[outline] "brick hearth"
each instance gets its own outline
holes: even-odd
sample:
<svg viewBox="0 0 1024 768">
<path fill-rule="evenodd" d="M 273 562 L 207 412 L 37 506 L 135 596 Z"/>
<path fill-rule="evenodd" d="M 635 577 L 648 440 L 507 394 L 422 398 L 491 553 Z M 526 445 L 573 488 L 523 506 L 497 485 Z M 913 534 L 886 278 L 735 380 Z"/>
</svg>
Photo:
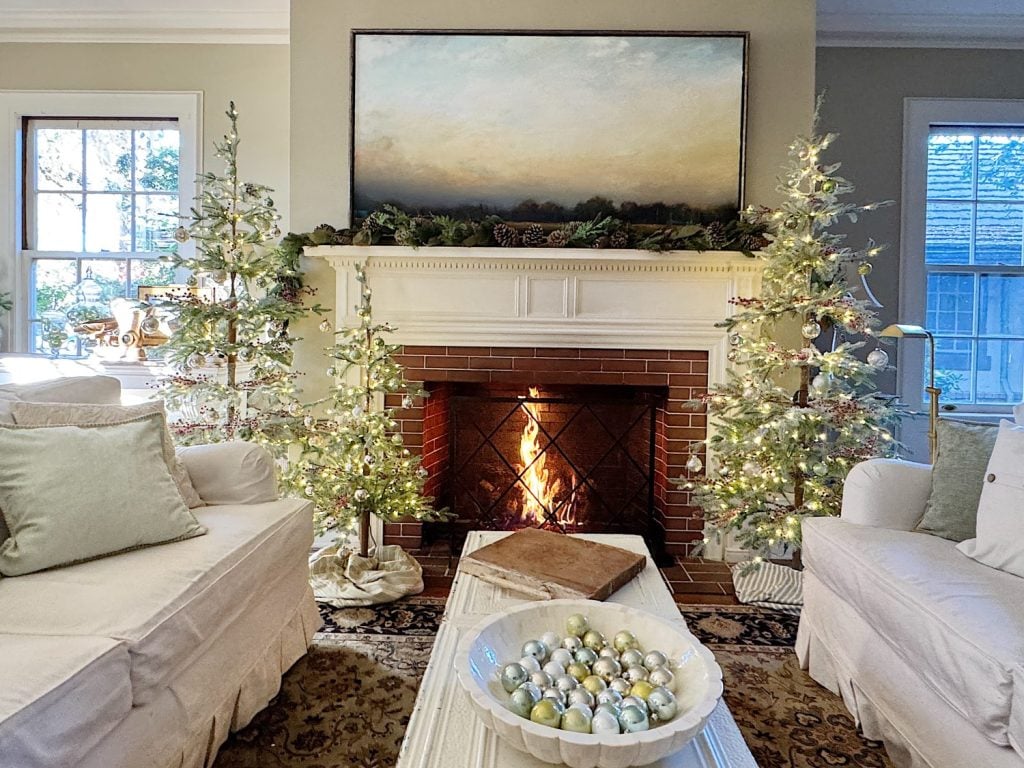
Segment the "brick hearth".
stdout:
<svg viewBox="0 0 1024 768">
<path fill-rule="evenodd" d="M 663 388 L 666 394 L 665 407 L 658 409 L 655 425 L 655 522 L 668 554 L 685 556 L 702 537 L 703 523 L 699 509 L 691 504 L 690 494 L 670 484 L 669 479 L 682 475 L 694 444 L 706 436 L 706 415 L 685 405 L 706 391 L 708 383 L 708 354 L 702 351 L 446 346 L 405 346 L 398 357 L 409 381 L 423 382 L 432 395 L 426 401 L 418 400 L 411 409 L 401 409 L 401 398 L 393 395 L 386 405 L 398 408 L 397 418 L 407 447 L 423 456 L 423 465 L 430 473 L 425 489 L 429 495 L 437 495 L 448 464 L 449 383 L 485 383 L 523 385 L 619 385 Z M 422 525 L 411 521 L 384 525 L 385 541 L 412 549 L 421 545 Z"/>
</svg>

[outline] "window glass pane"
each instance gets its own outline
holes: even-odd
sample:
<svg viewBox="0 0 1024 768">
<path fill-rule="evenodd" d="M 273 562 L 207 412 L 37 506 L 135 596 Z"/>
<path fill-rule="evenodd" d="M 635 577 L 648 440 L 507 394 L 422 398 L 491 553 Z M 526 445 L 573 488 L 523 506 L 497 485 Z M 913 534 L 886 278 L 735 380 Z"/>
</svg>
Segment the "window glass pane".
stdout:
<svg viewBox="0 0 1024 768">
<path fill-rule="evenodd" d="M 41 193 L 36 196 L 36 233 L 35 246 L 36 250 L 57 251 L 80 251 L 83 245 L 82 236 L 82 195 L 65 193 Z"/>
<path fill-rule="evenodd" d="M 942 391 L 941 400 L 949 402 L 973 402 L 972 379 L 972 354 L 974 343 L 968 339 L 936 338 L 936 384 Z M 925 385 L 927 385 L 928 369 L 927 364 L 924 371 Z"/>
<path fill-rule="evenodd" d="M 86 182 L 88 190 L 117 191 L 130 191 L 132 173 L 131 130 L 96 129 L 85 131 L 86 151 Z"/>
<path fill-rule="evenodd" d="M 968 199 L 973 197 L 974 149 L 975 136 L 947 133 L 933 133 L 928 139 L 927 190 L 927 198 Z"/>
<path fill-rule="evenodd" d="M 1024 400 L 1024 368 L 1021 363 L 1024 359 L 1024 341 L 1014 340 L 984 340 L 978 343 L 977 364 L 977 402 L 992 404 L 1016 404 Z"/>
<path fill-rule="evenodd" d="M 71 333 L 68 324 L 57 321 L 31 322 L 30 337 L 30 352 L 40 353 L 53 355 L 56 347 L 60 356 L 66 357 L 77 356 L 79 352 L 79 346 L 77 337 Z"/>
<path fill-rule="evenodd" d="M 926 324 L 928 328 L 937 334 L 950 335 L 971 335 L 974 331 L 974 278 L 972 274 L 948 273 L 944 274 L 929 274 L 927 282 L 927 311 Z"/>
<path fill-rule="evenodd" d="M 77 268 L 74 260 L 40 259 L 32 261 L 31 284 L 32 318 L 41 318 L 44 313 L 56 310 L 64 311 L 70 304 L 72 291 L 77 282 Z"/>
<path fill-rule="evenodd" d="M 136 131 L 136 188 L 141 190 L 178 192 L 179 158 L 179 132 L 175 129 L 161 129 Z"/>
<path fill-rule="evenodd" d="M 926 212 L 926 225 L 925 250 L 926 264 L 968 264 L 970 259 L 970 247 L 972 208 L 971 204 L 928 202 Z"/>
<path fill-rule="evenodd" d="M 166 251 L 174 245 L 173 234 L 178 225 L 178 195 L 136 195 L 136 251 Z"/>
<path fill-rule="evenodd" d="M 37 177 L 36 188 L 42 190 L 77 190 L 82 188 L 82 131 L 77 129 L 55 129 L 40 129 L 35 132 Z"/>
<path fill-rule="evenodd" d="M 85 249 L 91 252 L 122 252 L 131 250 L 131 194 L 86 194 L 86 226 Z"/>
<path fill-rule="evenodd" d="M 75 292 L 74 298 L 77 303 L 99 303 L 109 306 L 111 300 L 118 297 L 125 297 L 127 280 L 127 261 L 118 259 L 83 259 L 81 263 L 82 284 L 80 290 Z"/>
<path fill-rule="evenodd" d="M 149 259 L 145 260 L 131 260 L 131 284 L 128 297 L 136 300 L 138 296 L 138 287 L 142 285 L 151 286 L 172 284 L 176 282 L 176 271 L 172 264 L 156 259 Z"/>
<path fill-rule="evenodd" d="M 978 160 L 978 199 L 996 198 L 1024 200 L 1024 133 L 1014 132 L 1013 133 L 995 134 L 988 133 L 979 137 Z"/>
<path fill-rule="evenodd" d="M 1020 266 L 1022 262 L 1022 237 L 1024 230 L 1024 206 L 1003 204 L 983 204 L 979 203 L 977 207 L 977 215 L 975 241 L 975 264 L 1002 264 Z"/>
<path fill-rule="evenodd" d="M 979 333 L 986 336 L 1003 335 L 1024 336 L 1024 275 L 998 275 L 986 274 L 980 276 L 979 297 Z"/>
</svg>

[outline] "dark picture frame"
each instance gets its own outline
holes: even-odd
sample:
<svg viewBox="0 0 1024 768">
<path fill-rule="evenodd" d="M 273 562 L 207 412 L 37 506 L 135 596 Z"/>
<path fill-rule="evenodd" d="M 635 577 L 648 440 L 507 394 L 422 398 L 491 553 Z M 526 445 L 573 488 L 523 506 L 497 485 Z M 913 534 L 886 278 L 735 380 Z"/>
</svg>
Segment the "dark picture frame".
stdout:
<svg viewBox="0 0 1024 768">
<path fill-rule="evenodd" d="M 387 203 L 409 213 L 449 215 L 461 219 L 479 219 L 492 214 L 509 221 L 565 222 L 607 215 L 642 224 L 735 219 L 744 202 L 749 32 L 355 29 L 351 30 L 350 199 L 352 222 Z"/>
</svg>

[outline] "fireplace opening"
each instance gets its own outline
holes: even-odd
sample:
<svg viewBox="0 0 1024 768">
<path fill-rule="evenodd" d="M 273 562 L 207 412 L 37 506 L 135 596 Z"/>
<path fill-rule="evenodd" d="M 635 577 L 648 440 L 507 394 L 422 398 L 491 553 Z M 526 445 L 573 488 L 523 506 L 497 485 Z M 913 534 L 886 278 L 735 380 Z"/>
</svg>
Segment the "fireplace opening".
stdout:
<svg viewBox="0 0 1024 768">
<path fill-rule="evenodd" d="M 468 530 L 513 530 L 525 527 L 537 527 L 566 533 L 587 532 L 640 534 L 655 548 L 661 543 L 655 531 L 655 446 L 658 409 L 665 407 L 666 388 L 598 385 L 518 385 L 445 383 L 433 388 L 432 398 L 442 408 L 447 430 L 446 457 L 434 488 L 439 503 L 447 506 L 454 516 L 451 522 L 430 524 L 424 532 L 425 539 L 443 536 L 460 540 Z"/>
</svg>

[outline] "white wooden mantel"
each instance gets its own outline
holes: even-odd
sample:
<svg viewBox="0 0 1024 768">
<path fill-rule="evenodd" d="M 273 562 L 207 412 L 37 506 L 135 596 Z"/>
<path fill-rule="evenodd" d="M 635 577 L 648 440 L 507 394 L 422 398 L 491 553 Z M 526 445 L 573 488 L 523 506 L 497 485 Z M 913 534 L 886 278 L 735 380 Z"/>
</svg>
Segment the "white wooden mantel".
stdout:
<svg viewBox="0 0 1024 768">
<path fill-rule="evenodd" d="M 733 313 L 732 298 L 759 296 L 763 262 L 736 252 L 719 252 L 568 249 L 532 249 L 371 246 L 320 246 L 306 249 L 307 256 L 325 259 L 336 271 L 336 325 L 356 325 L 355 309 L 360 301 L 354 266 L 365 261 L 373 297 L 374 317 L 397 327 L 392 340 L 405 345 L 663 349 L 708 352 L 710 386 L 726 380 L 728 343 L 726 331 L 716 325 Z"/>
</svg>

